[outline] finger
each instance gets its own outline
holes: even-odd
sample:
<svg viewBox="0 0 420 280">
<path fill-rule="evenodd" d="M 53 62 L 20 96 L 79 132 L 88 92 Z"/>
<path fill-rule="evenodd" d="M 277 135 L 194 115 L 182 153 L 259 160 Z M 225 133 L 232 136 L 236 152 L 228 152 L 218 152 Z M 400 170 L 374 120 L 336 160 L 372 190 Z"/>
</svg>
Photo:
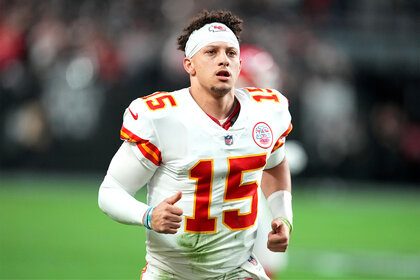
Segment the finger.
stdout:
<svg viewBox="0 0 420 280">
<path fill-rule="evenodd" d="M 174 204 L 181 199 L 182 195 L 182 192 L 180 191 L 179 190 L 176 194 L 170 197 L 165 200 L 166 202 L 173 205 Z"/>
<path fill-rule="evenodd" d="M 171 228 L 167 229 L 159 233 L 170 234 L 175 234 L 177 233 L 177 229 L 176 229 Z"/>
<path fill-rule="evenodd" d="M 274 242 L 273 240 L 269 240 L 267 243 L 267 245 L 269 248 L 282 247 L 288 246 L 289 242 L 287 240 L 282 242 Z"/>
<path fill-rule="evenodd" d="M 169 223 L 171 224 L 167 224 L 165 228 L 164 232 L 167 233 L 173 234 L 177 232 L 177 229 L 181 227 L 181 224 L 179 223 Z"/>
<path fill-rule="evenodd" d="M 276 244 L 274 245 L 269 243 L 268 242 L 267 247 L 270 251 L 277 252 L 286 252 L 287 248 L 288 248 L 288 244 Z"/>
<path fill-rule="evenodd" d="M 182 208 L 174 206 L 170 206 L 172 207 L 168 210 L 173 214 L 178 216 L 182 216 L 183 215 L 183 211 Z"/>
<path fill-rule="evenodd" d="M 179 223 L 173 223 L 175 224 L 171 224 L 169 227 L 172 229 L 177 229 L 181 227 L 181 224 Z"/>
<path fill-rule="evenodd" d="M 267 248 L 272 251 L 275 252 L 285 252 L 288 247 L 289 243 L 289 239 L 285 236 L 280 236 L 276 234 L 272 235 L 270 235 L 267 244 Z"/>
<path fill-rule="evenodd" d="M 274 243 L 281 243 L 288 242 L 288 236 L 284 234 L 271 234 L 271 232 L 268 238 L 268 241 Z"/>
<path fill-rule="evenodd" d="M 176 223 L 172 224 L 168 224 L 161 228 L 161 232 L 166 232 L 174 230 L 178 230 L 176 229 L 180 228 L 181 225 Z"/>
<path fill-rule="evenodd" d="M 167 217 L 168 221 L 178 223 L 182 222 L 182 216 L 180 215 L 171 215 Z"/>
<path fill-rule="evenodd" d="M 181 223 L 171 222 L 167 221 L 162 224 L 158 225 L 154 228 L 155 231 L 161 233 L 176 233 L 178 228 L 182 227 L 181 226 Z"/>
<path fill-rule="evenodd" d="M 274 243 L 278 243 L 289 242 L 289 239 L 290 237 L 288 232 L 284 230 L 278 232 L 274 232 L 276 233 L 270 232 L 268 236 L 268 240 L 274 242 Z"/>
</svg>

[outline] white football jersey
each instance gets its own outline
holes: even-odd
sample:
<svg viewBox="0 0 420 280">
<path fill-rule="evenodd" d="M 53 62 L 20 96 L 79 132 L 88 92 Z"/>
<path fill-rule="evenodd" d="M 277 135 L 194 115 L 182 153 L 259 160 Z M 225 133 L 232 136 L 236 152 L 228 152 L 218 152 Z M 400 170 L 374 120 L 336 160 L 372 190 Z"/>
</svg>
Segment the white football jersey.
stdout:
<svg viewBox="0 0 420 280">
<path fill-rule="evenodd" d="M 276 90 L 268 89 L 248 88 L 235 90 L 238 114 L 234 113 L 226 121 L 234 125 L 221 125 L 205 113 L 194 100 L 188 88 L 173 92 L 159 92 L 133 101 L 125 112 L 121 135 L 122 139 L 137 143 L 137 158 L 156 171 L 147 185 L 148 195 L 148 205 L 155 206 L 178 191 L 182 191 L 182 199 L 175 204 L 183 209 L 184 215 L 181 227 L 176 234 L 161 234 L 147 229 L 147 262 L 153 266 L 185 279 L 190 275 L 191 279 L 201 279 L 213 277 L 233 270 L 249 259 L 256 235 L 258 204 L 258 200 L 261 193 L 259 186 L 264 168 L 274 167 L 282 161 L 283 157 L 281 153 L 285 138 L 291 129 L 291 117 L 289 113 L 287 99 Z"/>
</svg>

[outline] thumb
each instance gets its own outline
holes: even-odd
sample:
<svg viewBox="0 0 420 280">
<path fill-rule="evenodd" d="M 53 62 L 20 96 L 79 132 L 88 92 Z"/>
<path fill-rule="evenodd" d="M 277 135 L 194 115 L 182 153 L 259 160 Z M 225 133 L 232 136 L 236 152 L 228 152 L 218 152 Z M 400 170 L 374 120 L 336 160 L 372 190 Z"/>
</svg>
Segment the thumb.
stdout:
<svg viewBox="0 0 420 280">
<path fill-rule="evenodd" d="M 180 191 L 179 190 L 176 194 L 166 199 L 166 202 L 173 205 L 174 204 L 181 199 L 182 196 L 182 192 Z"/>
<path fill-rule="evenodd" d="M 276 219 L 274 220 L 273 220 L 271 225 L 272 227 L 273 232 L 278 232 L 281 227 L 281 225 L 282 227 L 284 223 L 280 219 Z"/>
</svg>

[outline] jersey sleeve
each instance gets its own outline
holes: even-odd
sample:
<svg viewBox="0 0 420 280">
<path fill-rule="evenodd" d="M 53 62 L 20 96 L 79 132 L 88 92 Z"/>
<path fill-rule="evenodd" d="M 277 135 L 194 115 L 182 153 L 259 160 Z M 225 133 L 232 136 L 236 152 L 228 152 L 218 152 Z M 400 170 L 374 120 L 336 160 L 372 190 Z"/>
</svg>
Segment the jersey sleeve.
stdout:
<svg viewBox="0 0 420 280">
<path fill-rule="evenodd" d="M 270 90 L 278 96 L 279 104 L 275 107 L 274 112 L 274 116 L 279 122 L 279 130 L 277 135 L 280 135 L 274 145 L 271 151 L 271 154 L 267 162 L 266 169 L 269 169 L 274 167 L 282 162 L 285 156 L 285 146 L 286 138 L 292 130 L 293 126 L 291 120 L 291 116 L 288 107 L 289 107 L 289 103 L 286 97 L 279 92 L 275 90 Z"/>
<path fill-rule="evenodd" d="M 98 197 L 98 203 L 100 208 L 109 216 L 116 221 L 126 224 L 142 225 L 142 218 L 149 207 L 148 205 L 136 200 L 134 194 L 148 182 L 154 174 L 155 169 L 150 168 L 138 160 L 137 156 L 133 153 L 135 144 L 134 143 L 124 142 L 112 159 L 106 175 L 99 190 Z"/>
<path fill-rule="evenodd" d="M 159 149 L 159 140 L 152 120 L 143 100 L 140 98 L 133 101 L 125 111 L 123 118 L 123 122 L 120 133 L 120 138 L 125 141 L 135 143 L 135 152 L 138 159 L 150 167 L 155 166 L 153 167 L 159 166 L 162 160 L 161 153 Z"/>
</svg>

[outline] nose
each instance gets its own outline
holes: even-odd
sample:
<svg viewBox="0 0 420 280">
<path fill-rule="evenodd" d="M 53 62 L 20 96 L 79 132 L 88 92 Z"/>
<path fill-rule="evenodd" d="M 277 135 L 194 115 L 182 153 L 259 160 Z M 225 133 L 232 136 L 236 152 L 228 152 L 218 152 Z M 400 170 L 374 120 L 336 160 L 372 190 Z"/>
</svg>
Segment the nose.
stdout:
<svg viewBox="0 0 420 280">
<path fill-rule="evenodd" d="M 220 52 L 218 56 L 218 65 L 221 66 L 229 66 L 229 59 L 226 53 L 224 52 Z"/>
</svg>

